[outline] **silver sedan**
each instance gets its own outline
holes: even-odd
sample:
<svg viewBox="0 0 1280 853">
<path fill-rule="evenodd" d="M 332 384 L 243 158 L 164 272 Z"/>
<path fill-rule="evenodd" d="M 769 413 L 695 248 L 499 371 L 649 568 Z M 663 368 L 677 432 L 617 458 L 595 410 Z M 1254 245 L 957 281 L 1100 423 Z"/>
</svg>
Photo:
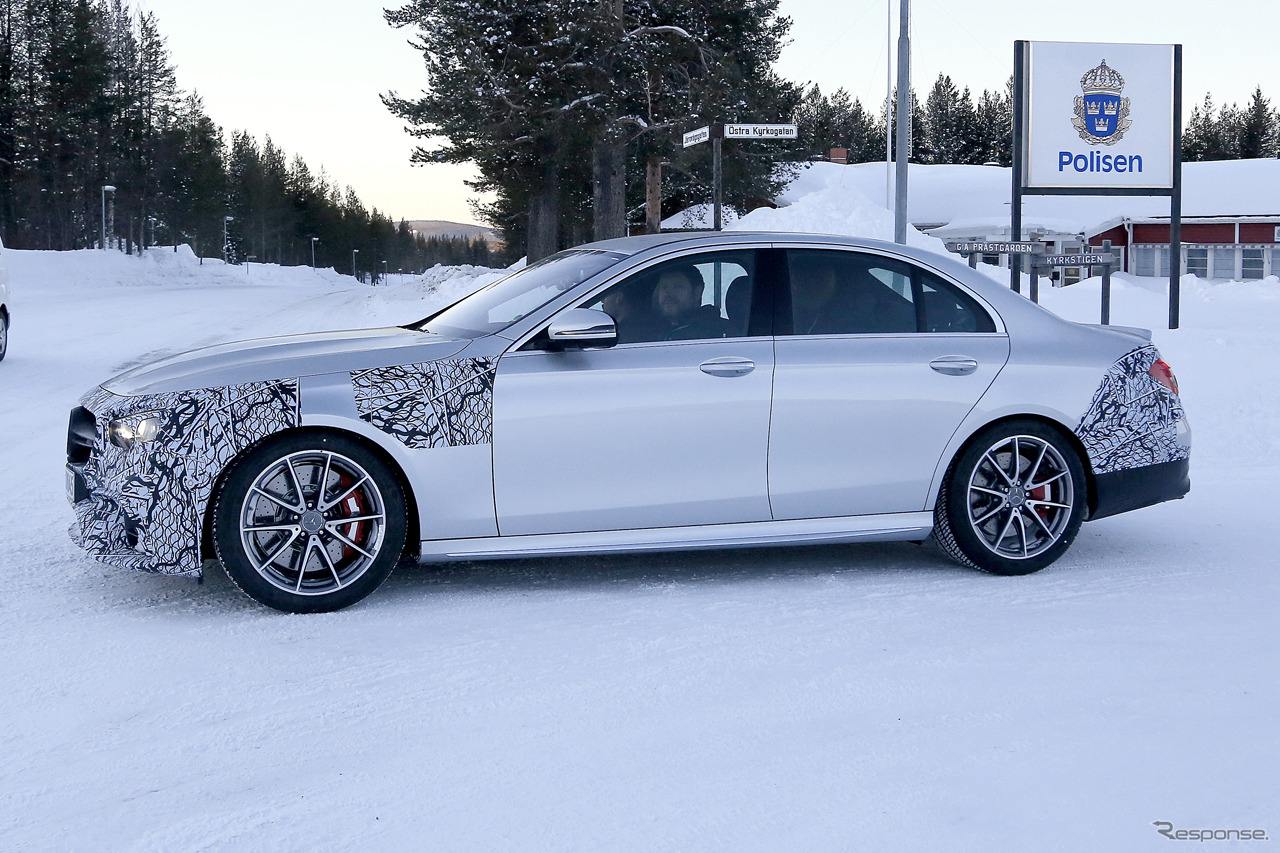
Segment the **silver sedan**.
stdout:
<svg viewBox="0 0 1280 853">
<path fill-rule="evenodd" d="M 835 542 L 934 540 L 953 560 L 997 574 L 1028 574 L 1053 562 L 1070 546 L 1082 522 L 1180 497 L 1189 490 L 1190 433 L 1174 376 L 1144 330 L 1069 323 L 950 258 L 889 244 L 833 237 L 739 232 L 636 237 L 581 246 L 529 266 L 410 326 L 276 338 L 197 350 L 131 370 L 93 389 L 71 413 L 66 477 L 76 542 L 107 564 L 167 574 L 200 573 L 203 559 L 216 558 L 245 593 L 281 611 L 312 612 L 343 608 L 371 594 L 406 553 L 426 561 Z"/>
</svg>

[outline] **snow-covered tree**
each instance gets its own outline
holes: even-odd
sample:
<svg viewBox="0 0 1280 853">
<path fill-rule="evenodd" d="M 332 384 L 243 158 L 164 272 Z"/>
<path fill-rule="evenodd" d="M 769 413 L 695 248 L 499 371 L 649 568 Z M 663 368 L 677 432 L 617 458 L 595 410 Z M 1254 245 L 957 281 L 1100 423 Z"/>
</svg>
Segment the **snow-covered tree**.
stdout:
<svg viewBox="0 0 1280 853">
<path fill-rule="evenodd" d="M 675 156 L 689 174 L 703 152 L 683 153 L 673 144 L 680 132 L 713 120 L 776 120 L 790 113 L 795 90 L 771 71 L 790 21 L 776 16 L 777 0 L 548 0 L 532 3 L 509 0 L 414 0 L 385 14 L 389 24 L 416 29 L 414 45 L 423 51 L 428 85 L 419 99 L 384 96 L 386 106 L 409 123 L 417 137 L 445 140 L 441 147 L 416 149 L 416 162 L 475 162 L 481 176 L 474 186 L 495 192 L 497 200 L 476 210 L 503 230 L 509 244 L 525 243 L 531 260 L 588 237 L 624 231 L 628 166 L 658 156 Z M 760 193 L 772 189 L 773 162 L 763 162 L 757 145 L 732 146 L 726 170 L 726 190 L 730 198 L 746 196 L 738 185 L 744 180 Z"/>
<path fill-rule="evenodd" d="M 1256 87 L 1248 107 L 1242 111 L 1239 128 L 1239 158 L 1273 158 L 1277 156 L 1277 116 L 1270 106 L 1269 99 L 1263 96 L 1260 86 Z"/>
</svg>

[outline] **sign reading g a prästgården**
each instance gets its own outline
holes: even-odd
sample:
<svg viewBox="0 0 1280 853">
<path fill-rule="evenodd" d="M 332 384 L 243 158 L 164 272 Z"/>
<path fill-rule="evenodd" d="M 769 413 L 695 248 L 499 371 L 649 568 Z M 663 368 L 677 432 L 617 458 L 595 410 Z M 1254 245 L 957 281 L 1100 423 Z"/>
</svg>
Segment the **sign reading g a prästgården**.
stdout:
<svg viewBox="0 0 1280 853">
<path fill-rule="evenodd" d="M 1028 42 L 1024 187 L 1090 189 L 1123 188 L 1169 189 L 1173 186 L 1174 96 L 1174 47 L 1170 45 Z"/>
</svg>

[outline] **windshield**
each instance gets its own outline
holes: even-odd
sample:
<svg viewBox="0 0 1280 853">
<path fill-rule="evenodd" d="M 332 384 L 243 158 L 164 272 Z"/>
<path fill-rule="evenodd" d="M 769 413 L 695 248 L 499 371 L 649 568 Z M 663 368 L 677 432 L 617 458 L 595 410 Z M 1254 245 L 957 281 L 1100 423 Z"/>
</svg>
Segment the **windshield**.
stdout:
<svg viewBox="0 0 1280 853">
<path fill-rule="evenodd" d="M 430 318 L 411 325 L 411 329 L 454 337 L 474 338 L 497 332 L 546 304 L 583 281 L 622 260 L 626 256 L 613 252 L 585 249 L 574 249 L 558 253 L 492 283 Z"/>
</svg>

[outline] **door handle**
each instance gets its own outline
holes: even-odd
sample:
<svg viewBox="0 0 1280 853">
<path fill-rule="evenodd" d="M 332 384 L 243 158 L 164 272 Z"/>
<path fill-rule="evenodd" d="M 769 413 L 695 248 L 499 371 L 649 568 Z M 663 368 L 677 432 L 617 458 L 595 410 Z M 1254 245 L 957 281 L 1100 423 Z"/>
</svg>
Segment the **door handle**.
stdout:
<svg viewBox="0 0 1280 853">
<path fill-rule="evenodd" d="M 749 374 L 755 367 L 755 363 L 747 359 L 736 357 L 720 357 L 706 361 L 699 365 L 700 370 L 709 375 L 725 377 L 734 377 Z"/>
<path fill-rule="evenodd" d="M 943 374 L 957 376 L 970 374 L 976 371 L 979 365 L 976 359 L 963 356 L 944 356 L 932 360 L 929 365 L 934 370 Z"/>
</svg>

